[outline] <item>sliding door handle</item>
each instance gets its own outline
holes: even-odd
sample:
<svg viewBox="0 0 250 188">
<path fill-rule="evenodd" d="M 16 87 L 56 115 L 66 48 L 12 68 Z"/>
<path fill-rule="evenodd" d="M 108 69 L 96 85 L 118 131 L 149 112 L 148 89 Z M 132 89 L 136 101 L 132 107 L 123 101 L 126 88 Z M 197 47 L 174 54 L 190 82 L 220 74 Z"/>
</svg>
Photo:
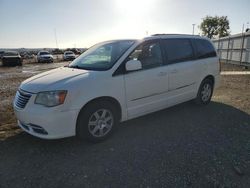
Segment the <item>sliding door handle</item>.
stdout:
<svg viewBox="0 0 250 188">
<path fill-rule="evenodd" d="M 175 69 L 170 72 L 173 74 L 174 74 L 178 72 L 177 69 Z"/>
<path fill-rule="evenodd" d="M 167 72 L 162 72 L 158 73 L 158 76 L 166 76 L 167 74 Z"/>
</svg>

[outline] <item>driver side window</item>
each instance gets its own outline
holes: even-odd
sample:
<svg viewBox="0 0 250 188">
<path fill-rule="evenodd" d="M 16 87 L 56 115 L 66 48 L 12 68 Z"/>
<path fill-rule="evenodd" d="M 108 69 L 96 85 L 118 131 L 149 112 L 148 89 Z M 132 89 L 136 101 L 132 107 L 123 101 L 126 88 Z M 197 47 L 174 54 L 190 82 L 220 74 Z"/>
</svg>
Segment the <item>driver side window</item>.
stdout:
<svg viewBox="0 0 250 188">
<path fill-rule="evenodd" d="M 152 42 L 150 43 L 142 44 L 135 49 L 129 57 L 129 60 L 139 60 L 142 64 L 142 69 L 148 69 L 156 67 L 162 65 L 163 62 L 161 50 L 159 42 Z"/>
</svg>

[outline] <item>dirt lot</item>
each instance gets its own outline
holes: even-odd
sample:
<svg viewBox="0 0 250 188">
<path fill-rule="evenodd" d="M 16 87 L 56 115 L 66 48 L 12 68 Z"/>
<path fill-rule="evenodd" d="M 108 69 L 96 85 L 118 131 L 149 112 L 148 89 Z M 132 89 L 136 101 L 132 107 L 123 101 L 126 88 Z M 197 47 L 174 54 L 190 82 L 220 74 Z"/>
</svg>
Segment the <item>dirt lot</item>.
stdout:
<svg viewBox="0 0 250 188">
<path fill-rule="evenodd" d="M 114 136 L 103 143 L 93 144 L 82 142 L 74 138 L 70 138 L 52 141 L 37 139 L 23 132 L 17 127 L 11 104 L 14 95 L 21 81 L 42 71 L 67 64 L 67 62 L 50 64 L 27 64 L 22 68 L 6 68 L 0 67 L 0 169 L 0 187 L 122 187 L 250 187 L 250 75 L 231 75 L 222 76 L 221 87 L 215 91 L 213 99 L 210 105 L 200 108 L 189 102 L 130 121 L 122 123 Z M 223 70 L 239 70 L 239 68 L 228 66 L 223 66 Z"/>
<path fill-rule="evenodd" d="M 66 65 L 69 63 L 67 62 L 62 62 L 58 63 L 46 64 L 30 63 L 24 64 L 24 66 L 22 67 L 0 67 L 0 122 L 0 139 L 1 139 L 14 135 L 20 131 L 16 126 L 16 120 L 13 113 L 12 104 L 11 104 L 14 97 L 17 89 L 22 81 L 32 76 L 44 71 L 54 68 Z"/>
</svg>

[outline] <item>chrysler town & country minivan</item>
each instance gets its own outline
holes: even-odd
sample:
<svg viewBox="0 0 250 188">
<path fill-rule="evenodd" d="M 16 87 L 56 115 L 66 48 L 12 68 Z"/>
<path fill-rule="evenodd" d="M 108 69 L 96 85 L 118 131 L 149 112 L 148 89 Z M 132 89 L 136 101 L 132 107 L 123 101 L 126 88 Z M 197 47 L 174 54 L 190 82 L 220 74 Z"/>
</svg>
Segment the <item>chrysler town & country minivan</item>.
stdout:
<svg viewBox="0 0 250 188">
<path fill-rule="evenodd" d="M 203 37 L 191 35 L 165 34 L 158 34 L 139 40 L 116 40 L 103 42 L 95 45 L 89 49 L 67 66 L 45 72 L 32 77 L 22 82 L 17 92 L 13 103 L 16 116 L 20 127 L 25 131 L 32 135 L 42 138 L 51 139 L 67 137 L 76 135 L 81 138 L 96 142 L 104 139 L 111 135 L 118 123 L 169 107 L 186 101 L 193 100 L 198 104 L 205 105 L 210 102 L 214 88 L 218 87 L 220 76 L 220 69 L 219 60 L 214 47 L 210 40 Z"/>
</svg>

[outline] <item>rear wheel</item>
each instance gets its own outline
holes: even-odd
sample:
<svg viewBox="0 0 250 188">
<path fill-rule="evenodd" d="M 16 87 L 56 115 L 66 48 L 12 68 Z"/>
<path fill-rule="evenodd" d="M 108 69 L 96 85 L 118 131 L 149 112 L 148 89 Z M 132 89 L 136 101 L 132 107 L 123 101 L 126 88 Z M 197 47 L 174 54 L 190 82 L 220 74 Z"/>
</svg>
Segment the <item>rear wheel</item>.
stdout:
<svg viewBox="0 0 250 188">
<path fill-rule="evenodd" d="M 203 105 L 204 105 L 208 104 L 211 100 L 213 92 L 213 83 L 211 79 L 206 79 L 204 80 L 203 80 L 200 86 L 197 96 L 195 100 L 196 104 Z"/>
<path fill-rule="evenodd" d="M 78 117 L 76 131 L 77 136 L 82 139 L 86 139 L 92 142 L 98 142 L 103 140 L 110 136 L 113 132 L 116 125 L 118 121 L 117 115 L 115 107 L 112 103 L 105 101 L 101 101 L 103 102 L 95 102 L 88 104 L 85 108 L 81 110 Z"/>
</svg>

